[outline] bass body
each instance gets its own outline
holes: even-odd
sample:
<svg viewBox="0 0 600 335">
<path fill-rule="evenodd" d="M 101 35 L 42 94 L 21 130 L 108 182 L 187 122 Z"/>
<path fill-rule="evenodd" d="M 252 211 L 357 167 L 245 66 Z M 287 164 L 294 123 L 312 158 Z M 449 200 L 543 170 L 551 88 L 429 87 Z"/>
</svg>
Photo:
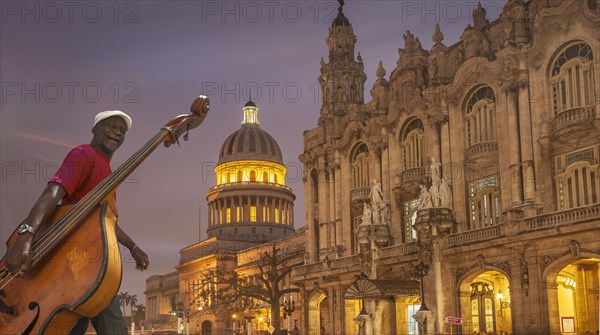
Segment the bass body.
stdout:
<svg viewBox="0 0 600 335">
<path fill-rule="evenodd" d="M 96 207 L 93 212 L 50 250 L 38 264 L 28 271 L 24 277 L 15 277 L 0 291 L 3 307 L 11 309 L 13 313 L 0 313 L 0 335 L 64 335 L 68 333 L 80 317 L 93 317 L 109 305 L 120 287 L 122 272 L 121 258 L 115 231 L 116 221 L 116 213 L 106 200 L 102 205 Z M 60 205 L 51 218 L 44 224 L 34 240 L 48 238 L 50 234 L 49 228 L 75 205 Z M 14 232 L 9 240 L 9 244 L 14 243 L 18 233 Z M 5 268 L 5 260 L 0 261 L 0 268 Z"/>
</svg>

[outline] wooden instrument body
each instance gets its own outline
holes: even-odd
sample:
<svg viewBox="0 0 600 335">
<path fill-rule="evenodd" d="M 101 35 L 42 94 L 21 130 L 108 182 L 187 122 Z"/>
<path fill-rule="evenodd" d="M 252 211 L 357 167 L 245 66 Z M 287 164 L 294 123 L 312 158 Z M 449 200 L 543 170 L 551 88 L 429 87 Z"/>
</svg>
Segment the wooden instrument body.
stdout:
<svg viewBox="0 0 600 335">
<path fill-rule="evenodd" d="M 0 335 L 40 334 L 51 335 L 62 335 L 67 334 L 80 317 L 93 317 L 108 306 L 117 293 L 121 283 L 122 265 L 115 229 L 117 219 L 115 207 L 107 201 L 100 205 L 66 237 L 22 278 L 14 278 L 3 290 L 5 297 L 0 297 L 6 305 L 14 308 L 17 312 L 16 317 L 0 312 Z M 41 228 L 35 238 L 42 237 L 48 228 L 70 209 L 73 205 L 58 206 L 54 214 Z M 17 236 L 15 231 L 9 240 L 9 244 L 13 244 Z M 6 267 L 4 258 L 0 263 L 0 268 Z M 31 303 L 36 303 L 38 307 L 32 306 Z"/>
</svg>

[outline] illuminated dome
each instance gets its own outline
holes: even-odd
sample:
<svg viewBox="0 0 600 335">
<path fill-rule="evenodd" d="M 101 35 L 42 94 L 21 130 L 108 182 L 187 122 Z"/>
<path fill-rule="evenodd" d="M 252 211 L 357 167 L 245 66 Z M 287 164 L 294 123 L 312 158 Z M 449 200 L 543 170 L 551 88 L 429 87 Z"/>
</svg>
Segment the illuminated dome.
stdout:
<svg viewBox="0 0 600 335">
<path fill-rule="evenodd" d="M 267 161 L 283 165 L 283 157 L 279 146 L 272 136 L 260 128 L 258 123 L 244 123 L 241 128 L 230 135 L 224 142 L 220 149 L 218 164 L 243 160 L 256 160 Z"/>
<path fill-rule="evenodd" d="M 248 241 L 263 242 L 282 237 L 294 232 L 293 223 L 293 204 L 295 197 L 291 189 L 285 185 L 286 166 L 284 166 L 282 154 L 279 146 L 272 136 L 259 127 L 258 108 L 254 102 L 250 101 L 243 108 L 244 117 L 240 128 L 227 137 L 220 149 L 218 163 L 214 170 L 216 175 L 216 185 L 210 188 L 206 196 L 208 203 L 208 219 L 209 225 L 207 232 L 209 237 L 238 238 Z"/>
</svg>

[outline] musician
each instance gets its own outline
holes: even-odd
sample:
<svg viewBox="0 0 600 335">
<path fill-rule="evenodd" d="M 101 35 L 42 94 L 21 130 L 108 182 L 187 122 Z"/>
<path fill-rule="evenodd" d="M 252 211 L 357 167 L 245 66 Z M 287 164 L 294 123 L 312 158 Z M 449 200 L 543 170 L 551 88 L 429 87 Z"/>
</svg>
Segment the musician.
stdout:
<svg viewBox="0 0 600 335">
<path fill-rule="evenodd" d="M 110 161 L 114 153 L 124 141 L 126 132 L 131 128 L 132 120 L 128 115 L 120 111 L 106 111 L 97 114 L 94 120 L 94 125 L 92 129 L 93 137 L 90 144 L 80 145 L 69 152 L 60 168 L 49 181 L 47 186 L 31 210 L 27 219 L 19 228 L 19 234 L 15 244 L 6 256 L 6 262 L 10 272 L 22 276 L 28 271 L 32 260 L 30 250 L 35 233 L 44 221 L 52 215 L 60 200 L 64 204 L 77 202 L 89 192 L 111 173 Z M 91 320 L 98 335 L 127 335 L 127 327 L 120 309 L 119 299 L 115 297 L 107 308 Z M 136 269 L 143 271 L 147 269 L 149 262 L 147 254 L 117 225 L 116 234 L 119 243 L 128 248 L 136 264 Z M 81 318 L 69 333 L 75 335 L 84 334 L 89 322 L 88 318 Z"/>
</svg>

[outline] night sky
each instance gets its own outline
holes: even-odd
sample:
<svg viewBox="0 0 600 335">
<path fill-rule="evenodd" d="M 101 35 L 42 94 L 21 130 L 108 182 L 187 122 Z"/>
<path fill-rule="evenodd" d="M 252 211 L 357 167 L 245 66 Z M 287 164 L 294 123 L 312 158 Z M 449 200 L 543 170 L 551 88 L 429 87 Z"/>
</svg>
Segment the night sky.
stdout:
<svg viewBox="0 0 600 335">
<path fill-rule="evenodd" d="M 321 56 L 327 61 L 328 52 L 325 40 L 339 5 L 334 1 L 89 1 L 59 2 L 2 0 L 0 4 L 0 79 L 1 83 L 0 158 L 2 165 L 0 221 L 1 255 L 5 253 L 4 241 L 25 216 L 71 147 L 91 141 L 93 116 L 103 110 L 121 109 L 133 117 L 133 126 L 125 142 L 113 158 L 113 169 L 126 160 L 176 115 L 188 113 L 191 102 L 202 93 L 211 99 L 211 109 L 203 124 L 191 131 L 189 141 L 170 148 L 159 147 L 118 189 L 119 220 L 121 226 L 150 257 L 150 266 L 147 272 L 137 272 L 131 260 L 125 258 L 122 290 L 136 295 L 142 303 L 146 277 L 171 272 L 178 263 L 180 249 L 206 238 L 207 216 L 205 193 L 216 182 L 213 171 L 222 142 L 241 125 L 243 105 L 251 96 L 259 108 L 260 126 L 279 142 L 288 171 L 286 182 L 296 193 L 295 212 L 296 229 L 304 225 L 302 166 L 297 160 L 303 149 L 302 131 L 316 127 L 320 106 L 318 78 Z M 443 43 L 448 46 L 457 42 L 467 24 L 472 22 L 471 14 L 478 1 L 347 1 L 343 10 L 358 38 L 356 49 L 362 56 L 367 76 L 365 102 L 370 100 L 368 93 L 373 84 L 378 61 L 382 60 L 388 79 L 398 60 L 397 48 L 403 47 L 403 34 L 409 29 L 426 49 L 431 48 L 435 22 L 439 23 L 445 36 Z M 497 19 L 505 1 L 481 1 L 490 21 Z"/>
</svg>

